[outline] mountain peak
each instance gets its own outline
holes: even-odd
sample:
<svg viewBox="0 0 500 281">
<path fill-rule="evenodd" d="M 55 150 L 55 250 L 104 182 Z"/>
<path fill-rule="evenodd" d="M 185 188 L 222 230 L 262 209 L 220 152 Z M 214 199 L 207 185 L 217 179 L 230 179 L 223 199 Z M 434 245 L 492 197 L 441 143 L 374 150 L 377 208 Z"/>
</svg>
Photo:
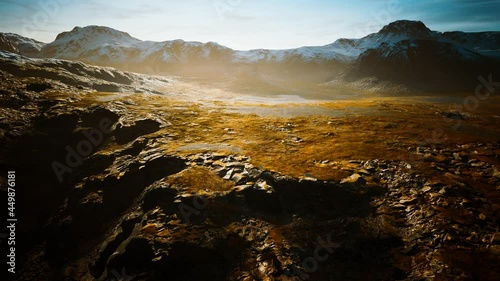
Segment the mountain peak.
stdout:
<svg viewBox="0 0 500 281">
<path fill-rule="evenodd" d="M 406 34 L 410 36 L 422 36 L 429 35 L 432 31 L 426 27 L 424 23 L 420 21 L 403 20 L 399 20 L 388 24 L 381 29 L 380 33 L 386 34 L 390 33 L 401 34 Z"/>
<path fill-rule="evenodd" d="M 128 33 L 124 32 L 109 27 L 103 26 L 92 25 L 84 27 L 75 26 L 72 30 L 67 32 L 63 32 L 57 35 L 56 40 L 62 39 L 68 37 L 91 35 L 94 36 L 104 35 L 110 37 L 115 37 L 115 38 L 119 37 L 132 38 Z"/>
<path fill-rule="evenodd" d="M 12 44 L 4 34 L 0 33 L 0 50 L 3 50 L 14 53 L 18 53 L 19 52 L 16 47 Z"/>
</svg>

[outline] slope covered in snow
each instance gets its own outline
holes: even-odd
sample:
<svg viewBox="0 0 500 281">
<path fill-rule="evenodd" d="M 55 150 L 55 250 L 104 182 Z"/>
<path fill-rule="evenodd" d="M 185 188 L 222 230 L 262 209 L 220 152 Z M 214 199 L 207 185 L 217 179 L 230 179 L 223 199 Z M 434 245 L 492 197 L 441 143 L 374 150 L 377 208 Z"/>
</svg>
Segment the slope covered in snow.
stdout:
<svg viewBox="0 0 500 281">
<path fill-rule="evenodd" d="M 414 38 L 438 38 L 439 33 L 430 31 L 422 22 L 403 21 L 397 21 L 386 26 L 379 32 L 368 35 L 360 39 L 337 39 L 334 43 L 323 46 L 315 47 L 303 47 L 294 49 L 282 50 L 263 50 L 239 51 L 235 52 L 235 62 L 242 62 L 272 61 L 274 62 L 299 60 L 309 62 L 338 61 L 346 63 L 354 63 L 362 53 L 368 50 L 377 48 L 383 44 L 389 45 L 394 45 L 403 40 Z"/>
<path fill-rule="evenodd" d="M 426 39 L 452 43 L 485 55 L 497 56 L 500 52 L 500 32 L 482 32 L 476 33 L 454 32 L 447 32 L 443 33 L 432 31 L 419 21 L 399 20 L 384 26 L 379 32 L 371 34 L 359 39 L 338 39 L 333 43 L 322 46 L 311 46 L 282 50 L 275 50 L 259 49 L 247 51 L 236 51 L 212 42 L 206 43 L 177 40 L 160 42 L 142 41 L 131 36 L 127 33 L 107 27 L 99 26 L 76 27 L 70 31 L 59 34 L 54 42 L 47 44 L 11 33 L 2 34 L 21 54 L 34 57 L 46 57 L 79 60 L 97 63 L 113 64 L 159 62 L 170 63 L 214 60 L 218 62 L 234 63 L 283 62 L 332 62 L 353 63 L 367 50 L 376 49 L 383 45 L 387 48 L 405 40 Z"/>
<path fill-rule="evenodd" d="M 21 36 L 17 34 L 11 33 L 0 33 L 0 37 L 4 37 L 2 38 L 10 43 L 10 45 L 14 47 L 16 51 L 26 56 L 35 57 L 39 57 L 41 50 L 45 44 L 36 40 Z M 6 48 L 2 48 L 0 49 L 10 51 Z"/>
<path fill-rule="evenodd" d="M 42 54 L 47 57 L 83 60 L 93 62 L 126 63 L 137 63 L 150 61 L 175 62 L 186 62 L 196 59 L 203 59 L 215 58 L 217 54 L 229 49 L 214 43 L 186 42 L 182 40 L 177 40 L 161 42 L 146 41 L 142 41 L 131 36 L 127 33 L 116 30 L 111 28 L 99 26 L 88 26 L 86 27 L 75 27 L 72 31 L 59 34 L 54 42 L 44 46 L 42 50 Z"/>
<path fill-rule="evenodd" d="M 0 34 L 0 50 L 9 51 L 7 52 L 15 53 L 19 53 L 19 51 L 6 36 L 3 35 L 5 34 Z"/>
<path fill-rule="evenodd" d="M 381 80 L 409 86 L 426 91 L 459 91 L 465 89 L 473 89 L 478 83 L 477 79 L 478 75 L 498 74 L 498 66 L 500 61 L 491 55 L 491 50 L 500 46 L 487 40 L 487 36 L 495 35 L 494 33 L 482 34 L 449 33 L 445 34 L 431 31 L 418 22 L 395 22 L 383 28 L 379 33 L 370 35 L 360 40 L 379 38 L 374 42 L 381 42 L 377 47 L 369 49 L 360 55 L 351 71 L 346 76 L 348 80 L 355 81 L 369 77 L 373 77 Z"/>
<path fill-rule="evenodd" d="M 93 26 L 89 26 L 84 28 L 76 27 L 72 30 L 68 32 L 64 32 L 58 35 L 55 41 L 44 46 L 42 52 L 45 56 L 54 58 L 75 59 L 97 56 L 107 54 L 111 55 L 113 59 L 119 59 L 123 58 L 124 53 L 120 53 L 120 51 L 132 47 L 141 41 L 134 38 L 129 35 L 129 34 L 105 27 Z"/>
<path fill-rule="evenodd" d="M 250 72 L 263 69 L 252 65 L 269 63 L 277 72 L 283 72 L 283 64 L 288 72 L 292 69 L 291 64 L 297 65 L 299 70 L 306 71 L 303 64 L 308 64 L 313 66 L 330 67 L 325 77 L 338 75 L 339 71 L 346 71 L 353 66 L 356 74 L 362 75 L 391 73 L 395 76 L 409 64 L 422 65 L 422 71 L 426 67 L 431 69 L 436 61 L 442 63 L 443 71 L 459 65 L 469 70 L 468 64 L 475 65 L 469 69 L 476 69 L 489 60 L 497 61 L 500 57 L 500 32 L 481 32 L 473 33 L 432 31 L 419 21 L 399 20 L 384 26 L 379 32 L 371 34 L 359 39 L 339 39 L 330 44 L 322 46 L 309 46 L 292 49 L 280 50 L 259 49 L 247 51 L 234 50 L 213 42 L 206 43 L 177 40 L 160 42 L 144 41 L 135 38 L 124 32 L 107 27 L 99 26 L 76 27 L 70 31 L 59 34 L 54 42 L 46 44 L 11 33 L 2 33 L 1 49 L 31 57 L 40 57 L 76 60 L 94 64 L 122 67 L 128 70 L 141 71 L 156 66 L 160 73 L 162 69 L 173 69 L 172 65 L 178 65 L 182 68 L 185 63 L 196 63 L 211 72 L 216 67 L 222 66 L 225 72 L 234 72 L 243 69 Z M 320 71 L 318 67 L 313 67 L 312 72 L 316 73 Z"/>
<path fill-rule="evenodd" d="M 457 32 L 448 32 L 442 33 L 442 36 L 451 42 L 463 46 L 463 47 L 477 52 L 483 55 L 495 57 L 500 59 L 500 32 L 478 32 L 470 33 L 455 31 Z"/>
</svg>

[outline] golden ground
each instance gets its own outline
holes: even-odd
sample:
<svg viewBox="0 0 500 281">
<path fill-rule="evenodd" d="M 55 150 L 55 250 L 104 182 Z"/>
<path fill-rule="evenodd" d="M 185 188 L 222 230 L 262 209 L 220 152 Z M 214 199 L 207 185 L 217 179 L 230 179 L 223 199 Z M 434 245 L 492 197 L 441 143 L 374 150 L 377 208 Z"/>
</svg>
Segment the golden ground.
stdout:
<svg viewBox="0 0 500 281">
<path fill-rule="evenodd" d="M 409 97 L 401 98 L 372 96 L 356 100 L 299 104 L 251 105 L 258 107 L 272 107 L 278 110 L 299 106 L 310 106 L 314 112 L 315 105 L 342 113 L 337 118 L 322 115 L 298 116 L 287 118 L 276 116 L 261 116 L 254 114 L 230 113 L 224 109 L 230 107 L 247 106 L 251 104 L 227 104 L 219 100 L 209 105 L 194 102 L 178 101 L 159 95 L 136 94 L 128 95 L 105 93 L 89 93 L 81 96 L 79 101 L 75 102 L 75 106 L 88 106 L 92 104 L 101 104 L 103 98 L 112 101 L 130 101 L 126 104 L 127 112 L 136 118 L 140 116 L 157 118 L 167 124 L 159 131 L 147 136 L 159 143 L 166 153 L 187 155 L 208 150 L 229 153 L 224 147 L 232 148 L 241 154 L 251 157 L 251 161 L 254 166 L 276 171 L 295 177 L 308 176 L 320 179 L 339 179 L 351 174 L 346 169 L 349 160 L 382 159 L 408 161 L 416 166 L 425 168 L 426 163 L 418 158 L 407 148 L 421 146 L 430 147 L 443 145 L 449 148 L 472 142 L 494 142 L 500 140 L 500 97 L 494 96 L 480 102 L 474 110 L 459 110 L 466 118 L 462 120 L 444 117 L 442 112 L 456 112 L 456 106 L 450 103 L 435 103 L 424 97 Z M 194 149 L 181 149 L 188 144 L 195 144 Z"/>
</svg>

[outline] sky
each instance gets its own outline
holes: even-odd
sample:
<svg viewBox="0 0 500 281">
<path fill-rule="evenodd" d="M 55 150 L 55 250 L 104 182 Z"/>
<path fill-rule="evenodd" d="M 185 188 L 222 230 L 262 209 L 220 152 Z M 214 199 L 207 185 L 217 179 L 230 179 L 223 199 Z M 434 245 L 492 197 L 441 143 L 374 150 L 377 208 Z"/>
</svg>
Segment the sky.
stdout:
<svg viewBox="0 0 500 281">
<path fill-rule="evenodd" d="M 398 19 L 421 20 L 432 30 L 443 31 L 500 31 L 500 1 L 464 0 L 294 0 L 158 0 L 139 1 L 125 0 L 120 1 L 74 0 L 0 0 L 0 32 L 12 32 L 44 42 L 52 42 L 59 33 L 71 30 L 76 26 L 101 25 L 124 31 L 141 40 L 162 41 L 180 39 L 188 41 L 215 42 L 237 50 L 244 50 L 261 48 L 272 49 L 283 49 L 304 46 L 317 46 L 329 44 L 340 38 L 359 38 L 379 30 L 385 25 Z"/>
</svg>

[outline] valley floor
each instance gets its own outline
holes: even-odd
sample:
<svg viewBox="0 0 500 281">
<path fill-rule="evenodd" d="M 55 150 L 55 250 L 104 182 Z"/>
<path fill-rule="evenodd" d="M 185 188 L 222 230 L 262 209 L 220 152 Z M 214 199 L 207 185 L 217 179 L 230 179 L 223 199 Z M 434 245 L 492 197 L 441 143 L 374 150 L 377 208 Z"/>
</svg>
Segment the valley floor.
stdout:
<svg viewBox="0 0 500 281">
<path fill-rule="evenodd" d="M 496 93 L 471 105 L 473 93 L 450 96 L 390 97 L 373 94 L 360 95 L 357 99 L 307 100 L 295 95 L 292 103 L 286 95 L 274 98 L 235 95 L 220 89 L 208 89 L 180 81 L 160 84 L 155 93 L 101 92 L 56 84 L 37 78 L 20 78 L 1 71 L 0 112 L 1 170 L 16 170 L 23 208 L 19 238 L 23 258 L 17 280 L 442 280 L 497 280 L 499 275 L 500 249 L 499 217 L 500 203 L 500 98 Z"/>
</svg>

